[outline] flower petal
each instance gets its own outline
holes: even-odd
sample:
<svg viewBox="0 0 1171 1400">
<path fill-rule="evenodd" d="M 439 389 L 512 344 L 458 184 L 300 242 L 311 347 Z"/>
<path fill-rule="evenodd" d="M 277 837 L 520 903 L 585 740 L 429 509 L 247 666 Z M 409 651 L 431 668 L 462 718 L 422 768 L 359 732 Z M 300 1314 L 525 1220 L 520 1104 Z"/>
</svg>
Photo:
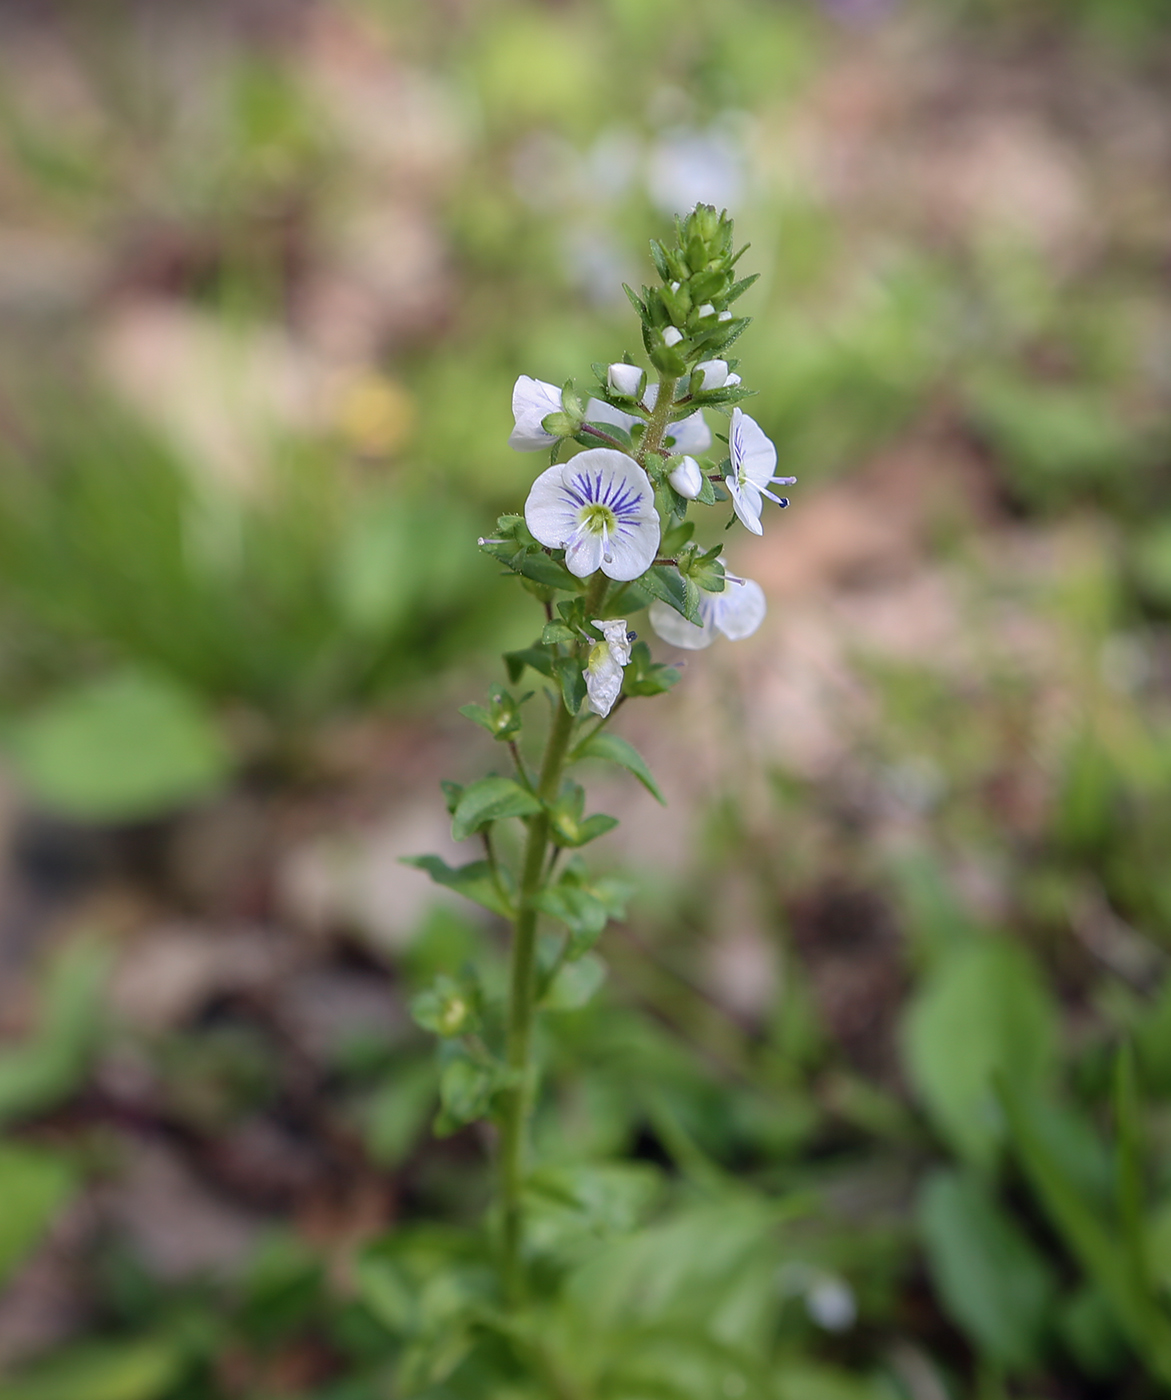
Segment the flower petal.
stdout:
<svg viewBox="0 0 1171 1400">
<path fill-rule="evenodd" d="M 751 580 L 745 579 L 741 582 L 726 581 L 723 592 L 709 595 L 712 626 L 730 640 L 742 640 L 753 634 L 759 627 L 767 612 L 765 596 L 759 584 Z"/>
<path fill-rule="evenodd" d="M 735 513 L 745 527 L 755 534 L 762 535 L 763 529 L 760 519 L 762 504 L 759 490 L 750 482 L 741 487 L 733 475 L 725 477 L 724 484 L 730 494 Z"/>
<path fill-rule="evenodd" d="M 563 548 L 577 530 L 579 502 L 564 484 L 565 464 L 556 464 L 543 471 L 533 483 L 525 504 L 524 513 L 527 526 L 540 543 L 551 548 Z"/>
<path fill-rule="evenodd" d="M 566 548 L 565 563 L 570 572 L 579 577 L 586 577 L 595 573 L 603 562 L 604 546 L 602 536 L 577 526 Z"/>
<path fill-rule="evenodd" d="M 628 433 L 633 424 L 641 420 L 634 416 L 626 413 L 600 399 L 590 398 L 586 406 L 585 418 L 587 422 L 600 422 L 612 424 L 624 428 Z"/>
<path fill-rule="evenodd" d="M 715 630 L 708 618 L 702 627 L 692 624 L 667 604 L 661 601 L 655 601 L 650 606 L 648 616 L 653 629 L 660 638 L 670 644 L 687 650 L 698 650 L 710 646 L 715 636 Z"/>
<path fill-rule="evenodd" d="M 604 717 L 608 715 L 621 692 L 623 675 L 622 668 L 610 658 L 595 666 L 591 658 L 591 663 L 583 671 L 587 689 L 586 707 L 594 713 Z"/>
<path fill-rule="evenodd" d="M 732 468 L 737 478 L 746 477 L 748 481 L 759 487 L 767 486 L 775 471 L 777 456 L 775 447 L 755 421 L 736 406 L 732 414 L 732 425 L 729 440 Z"/>
</svg>

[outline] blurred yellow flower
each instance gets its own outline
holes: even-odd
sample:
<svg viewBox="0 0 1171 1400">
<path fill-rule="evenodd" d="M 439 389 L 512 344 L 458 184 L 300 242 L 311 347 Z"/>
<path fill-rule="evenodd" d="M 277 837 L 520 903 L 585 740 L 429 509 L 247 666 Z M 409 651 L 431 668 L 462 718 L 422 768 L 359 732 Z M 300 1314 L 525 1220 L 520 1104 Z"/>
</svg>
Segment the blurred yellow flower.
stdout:
<svg viewBox="0 0 1171 1400">
<path fill-rule="evenodd" d="M 364 456 L 389 456 L 404 444 L 412 432 L 417 417 L 413 398 L 401 384 L 381 374 L 370 372 L 353 379 L 345 385 L 339 397 L 336 413 L 337 426 L 349 446 Z"/>
</svg>

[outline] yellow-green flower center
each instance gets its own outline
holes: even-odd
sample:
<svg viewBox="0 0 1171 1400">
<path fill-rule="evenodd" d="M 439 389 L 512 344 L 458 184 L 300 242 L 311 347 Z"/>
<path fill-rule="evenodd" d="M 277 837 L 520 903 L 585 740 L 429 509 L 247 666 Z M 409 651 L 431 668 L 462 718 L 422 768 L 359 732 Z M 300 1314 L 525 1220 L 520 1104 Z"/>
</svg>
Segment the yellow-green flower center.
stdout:
<svg viewBox="0 0 1171 1400">
<path fill-rule="evenodd" d="M 579 525 L 583 527 L 590 533 L 598 535 L 615 533 L 617 526 L 617 520 L 612 510 L 606 505 L 599 503 L 592 503 L 583 507 L 578 515 Z"/>
</svg>

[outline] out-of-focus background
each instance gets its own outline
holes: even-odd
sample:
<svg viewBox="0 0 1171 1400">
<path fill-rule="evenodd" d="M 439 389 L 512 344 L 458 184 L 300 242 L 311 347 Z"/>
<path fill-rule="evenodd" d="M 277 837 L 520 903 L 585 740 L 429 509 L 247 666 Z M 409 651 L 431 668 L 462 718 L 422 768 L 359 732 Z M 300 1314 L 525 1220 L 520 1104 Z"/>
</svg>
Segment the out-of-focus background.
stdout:
<svg viewBox="0 0 1171 1400">
<path fill-rule="evenodd" d="M 1 1400 L 378 1400 L 411 1329 L 353 1280 L 354 1249 L 389 1230 L 476 1222 L 487 1198 L 487 1143 L 473 1131 L 434 1141 L 434 1051 L 404 1006 L 431 974 L 471 956 L 500 975 L 500 930 L 437 894 L 399 855 L 452 848 L 436 781 L 483 773 L 491 744 L 454 712 L 497 676 L 499 650 L 530 641 L 534 610 L 474 547 L 500 510 L 517 510 L 539 463 L 508 450 L 510 384 L 520 372 L 556 382 L 638 345 L 620 283 L 651 280 L 645 245 L 699 199 L 730 209 L 761 278 L 742 303 L 755 322 L 738 345 L 757 417 L 800 482 L 761 540 L 727 535 L 733 568 L 762 582 L 771 611 L 757 636 L 692 657 L 675 692 L 620 715 L 670 799 L 665 810 L 623 775 L 593 774 L 597 801 L 625 824 L 590 852 L 636 888 L 629 923 L 606 934 L 607 987 L 591 1007 L 551 1017 L 539 1132 L 546 1157 L 640 1162 L 662 1191 L 739 1189 L 806 1202 L 775 1238 L 726 1202 L 653 1239 L 678 1312 L 763 1355 L 781 1400 L 1136 1397 L 1166 1393 L 1171 1247 L 1171 163 L 1171 15 L 1164 0 L 217 0 L 202 4 L 5 0 L 0 22 L 0 1351 Z M 582 1396 L 755 1396 L 742 1377 L 649 1363 L 644 1378 Z M 427 1395 L 469 1395 L 458 1355 Z"/>
</svg>

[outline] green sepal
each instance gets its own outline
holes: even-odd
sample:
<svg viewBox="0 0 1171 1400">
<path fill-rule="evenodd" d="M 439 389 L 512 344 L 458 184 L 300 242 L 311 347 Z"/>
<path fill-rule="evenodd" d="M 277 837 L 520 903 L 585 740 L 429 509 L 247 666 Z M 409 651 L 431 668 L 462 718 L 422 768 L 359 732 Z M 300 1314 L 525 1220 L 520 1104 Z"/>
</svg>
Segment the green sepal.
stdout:
<svg viewBox="0 0 1171 1400">
<path fill-rule="evenodd" d="M 655 565 L 637 580 L 652 596 L 666 603 L 695 625 L 703 625 L 698 611 L 699 592 L 695 584 L 682 576 L 674 566 Z"/>
<path fill-rule="evenodd" d="M 575 657 L 558 657 L 553 662 L 553 670 L 560 685 L 563 702 L 567 710 L 574 715 L 578 714 L 587 694 L 587 690 L 584 673 L 580 659 Z"/>
<path fill-rule="evenodd" d="M 616 763 L 631 772 L 661 805 L 666 805 L 666 801 L 656 783 L 645 761 L 634 746 L 617 734 L 605 731 L 591 735 L 574 749 L 570 756 L 570 761 L 592 758 Z"/>
<path fill-rule="evenodd" d="M 451 867 L 435 854 L 400 858 L 400 863 L 426 871 L 435 883 L 453 890 L 490 911 L 510 920 L 515 918 L 515 887 L 510 873 L 501 866 L 494 872 L 492 865 L 486 860 L 476 861 L 459 867 Z"/>
<path fill-rule="evenodd" d="M 556 803 L 548 806 L 553 840 L 560 847 L 577 848 L 598 837 L 619 824 L 616 818 L 602 814 L 596 814 L 583 820 L 585 792 L 581 785 L 567 779 Z"/>
<path fill-rule="evenodd" d="M 657 272 L 664 282 L 669 282 L 676 279 L 672 278 L 666 252 L 659 240 L 651 239 L 650 244 L 650 253 Z"/>
<path fill-rule="evenodd" d="M 699 494 L 695 499 L 698 503 L 708 505 L 716 504 L 718 499 L 715 486 L 709 478 L 704 472 L 702 488 Z"/>
<path fill-rule="evenodd" d="M 539 645 L 504 654 L 504 660 L 510 681 L 516 683 L 520 678 L 526 666 L 535 670 L 549 678 L 553 678 L 553 658 L 550 652 Z"/>
<path fill-rule="evenodd" d="M 532 815 L 541 809 L 541 803 L 534 794 L 514 780 L 506 777 L 488 776 L 467 786 L 463 791 L 453 813 L 452 830 L 453 840 L 460 842 L 496 820 Z"/>
<path fill-rule="evenodd" d="M 641 300 L 627 284 L 623 283 L 623 290 L 645 324 L 649 320 L 649 315 L 646 304 Z"/>
<path fill-rule="evenodd" d="M 653 662 L 649 644 L 639 641 L 632 648 L 631 660 L 624 672 L 623 692 L 633 697 L 644 697 L 663 693 L 670 689 L 679 681 L 681 674 L 678 669 L 665 664 Z"/>
<path fill-rule="evenodd" d="M 720 557 L 723 547 L 721 543 L 703 552 L 695 544 L 688 544 L 678 554 L 678 567 L 683 577 L 708 592 L 722 592 L 725 588 L 725 569 Z"/>
<path fill-rule="evenodd" d="M 480 1026 L 480 989 L 474 980 L 460 982 L 444 974 L 439 974 L 431 986 L 418 993 L 410 1002 L 410 1011 L 413 1018 L 422 1028 L 444 1038 L 452 1038 L 476 1032 Z"/>
<path fill-rule="evenodd" d="M 754 273 L 734 283 L 726 295 L 726 299 L 729 303 L 737 299 L 760 278 L 761 273 Z M 745 249 L 740 252 L 746 251 L 749 245 L 745 245 Z"/>
</svg>

